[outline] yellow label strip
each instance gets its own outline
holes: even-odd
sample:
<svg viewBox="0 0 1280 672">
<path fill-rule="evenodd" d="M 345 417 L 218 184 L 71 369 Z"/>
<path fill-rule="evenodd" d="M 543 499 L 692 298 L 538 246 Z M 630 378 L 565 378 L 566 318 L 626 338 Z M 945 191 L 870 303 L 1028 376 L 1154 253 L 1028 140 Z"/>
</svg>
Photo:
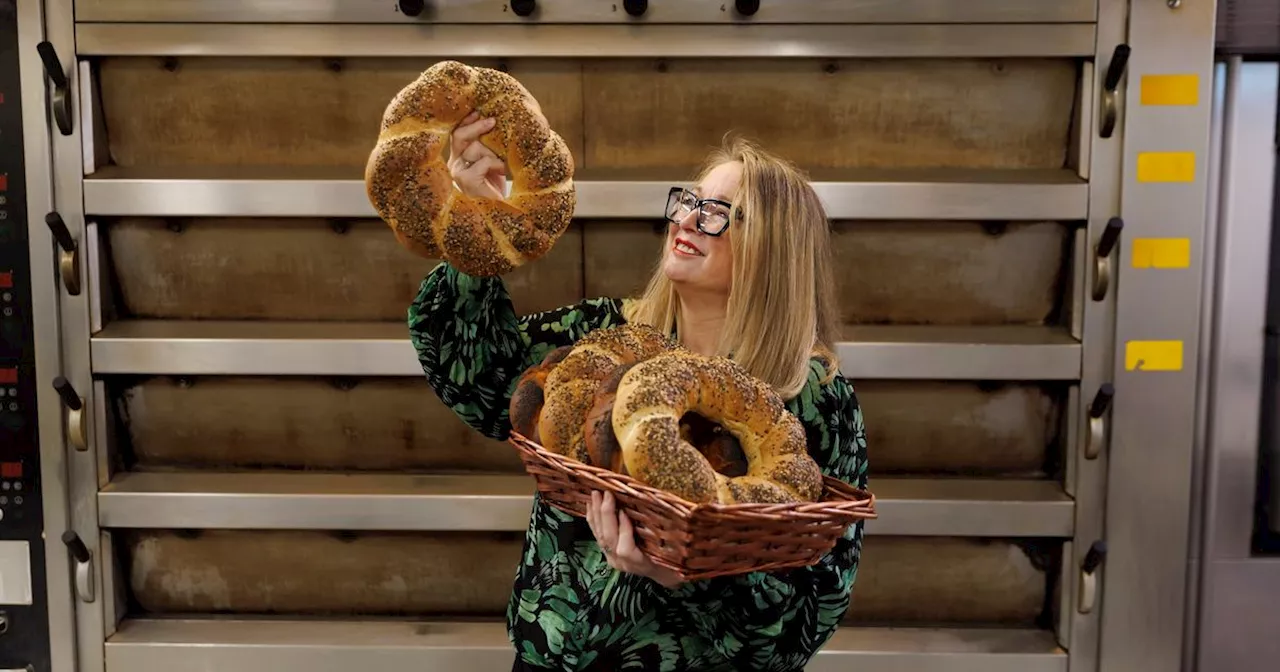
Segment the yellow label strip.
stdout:
<svg viewBox="0 0 1280 672">
<path fill-rule="evenodd" d="M 1132 267 L 1140 269 L 1169 269 L 1186 268 L 1190 267 L 1191 245 L 1189 238 L 1137 238 L 1132 241 Z"/>
<path fill-rule="evenodd" d="M 1196 106 L 1199 101 L 1199 76 L 1192 74 L 1165 74 L 1161 75 L 1145 75 L 1140 78 L 1140 101 L 1143 106 Z"/>
<path fill-rule="evenodd" d="M 1125 347 L 1125 367 L 1127 371 L 1180 371 L 1183 367 L 1183 341 L 1128 341 Z"/>
<path fill-rule="evenodd" d="M 1137 181 L 1145 183 L 1193 182 L 1195 178 L 1195 152 L 1146 152 L 1138 154 L 1137 161 Z"/>
</svg>

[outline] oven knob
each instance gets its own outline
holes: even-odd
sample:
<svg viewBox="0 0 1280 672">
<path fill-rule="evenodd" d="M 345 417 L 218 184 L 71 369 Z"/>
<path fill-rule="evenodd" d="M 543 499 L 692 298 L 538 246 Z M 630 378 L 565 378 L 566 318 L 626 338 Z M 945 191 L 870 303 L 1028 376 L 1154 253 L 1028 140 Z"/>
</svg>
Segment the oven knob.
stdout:
<svg viewBox="0 0 1280 672">
<path fill-rule="evenodd" d="M 398 5 L 401 12 L 406 16 L 415 17 L 419 16 L 425 10 L 425 0 L 398 0 Z"/>
<path fill-rule="evenodd" d="M 747 16 L 753 15 L 758 11 L 760 4 L 759 0 L 735 0 L 735 9 L 740 15 Z"/>
<path fill-rule="evenodd" d="M 624 8 L 627 13 L 635 18 L 641 16 L 647 11 L 648 1 L 646 0 L 624 0 Z"/>
<path fill-rule="evenodd" d="M 510 0 L 510 6 L 513 12 L 518 15 L 524 17 L 530 16 L 536 10 L 536 0 Z"/>
</svg>

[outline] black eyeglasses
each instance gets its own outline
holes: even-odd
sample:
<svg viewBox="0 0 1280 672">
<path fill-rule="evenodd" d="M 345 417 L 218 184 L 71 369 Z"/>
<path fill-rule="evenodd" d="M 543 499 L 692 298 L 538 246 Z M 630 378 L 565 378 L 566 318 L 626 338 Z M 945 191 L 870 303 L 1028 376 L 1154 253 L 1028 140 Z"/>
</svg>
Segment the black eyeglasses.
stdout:
<svg viewBox="0 0 1280 672">
<path fill-rule="evenodd" d="M 702 233 L 712 236 L 719 236 L 728 228 L 733 210 L 732 204 L 718 199 L 700 199 L 693 193 L 680 187 L 672 187 L 669 193 L 665 211 L 665 216 L 668 222 L 679 224 L 690 212 L 697 211 L 696 227 Z"/>
</svg>

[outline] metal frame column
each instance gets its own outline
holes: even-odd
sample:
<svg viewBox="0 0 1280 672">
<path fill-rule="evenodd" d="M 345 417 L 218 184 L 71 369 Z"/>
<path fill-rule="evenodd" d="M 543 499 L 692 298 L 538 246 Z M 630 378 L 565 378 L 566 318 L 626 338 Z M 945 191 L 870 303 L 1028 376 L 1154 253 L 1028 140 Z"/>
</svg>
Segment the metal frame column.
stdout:
<svg viewBox="0 0 1280 672">
<path fill-rule="evenodd" d="M 44 214 L 53 209 L 53 195 L 50 135 L 53 126 L 48 103 L 49 90 L 36 46 L 45 39 L 43 3 L 35 0 L 17 1 L 18 38 L 26 186 L 27 221 L 32 283 L 31 288 L 35 345 L 35 368 L 38 376 L 37 391 L 43 517 L 46 594 L 49 632 L 51 672 L 78 672 L 76 609 L 68 555 L 61 539 L 69 520 L 67 481 L 68 454 L 57 392 L 47 383 L 62 371 L 62 362 L 56 254 L 51 230 L 43 224 Z"/>
<path fill-rule="evenodd" d="M 1187 569 L 1201 295 L 1201 269 L 1206 215 L 1211 73 L 1213 64 L 1215 4 L 1193 0 L 1132 0 L 1130 9 L 1129 62 L 1124 123 L 1123 186 L 1120 211 L 1125 227 L 1117 278 L 1115 397 L 1112 419 L 1106 511 L 1108 553 L 1103 570 L 1107 586 L 1102 604 L 1101 671 L 1173 672 L 1181 669 Z"/>
<path fill-rule="evenodd" d="M 102 568 L 112 557 L 98 523 L 99 457 L 97 427 L 93 421 L 95 404 L 101 404 L 94 382 L 90 355 L 92 286 L 97 278 L 90 278 L 88 252 L 90 237 L 85 225 L 83 190 L 84 164 L 82 140 L 83 125 L 82 94 L 77 58 L 73 0 L 47 0 L 43 3 L 45 36 L 54 57 L 44 64 L 48 102 L 53 174 L 51 208 L 75 244 L 70 250 L 58 248 L 60 263 L 56 289 L 61 338 L 61 376 L 67 383 L 52 396 L 50 406 L 57 409 L 65 428 L 65 438 L 60 442 L 66 465 L 65 482 L 68 494 L 69 529 L 77 538 L 59 551 L 72 570 L 76 614 L 77 672 L 99 672 L 104 669 L 104 643 L 111 629 L 104 627 L 104 577 Z M 44 222 L 32 222 L 32 240 L 48 240 L 49 226 Z M 52 393 L 53 375 L 41 383 Z M 61 70 L 61 78 L 50 72 L 51 66 Z"/>
<path fill-rule="evenodd" d="M 1079 161 L 1087 170 L 1089 197 L 1083 277 L 1086 283 L 1076 300 L 1081 306 L 1081 376 L 1070 421 L 1077 430 L 1068 445 L 1068 491 L 1075 503 L 1075 535 L 1065 548 L 1061 582 L 1064 592 L 1061 619 L 1069 628 L 1067 644 L 1070 672 L 1093 672 L 1098 669 L 1098 647 L 1101 634 L 1100 607 L 1103 591 L 1098 562 L 1105 547 L 1104 522 L 1109 455 L 1106 449 L 1113 391 L 1114 342 L 1117 266 L 1121 263 L 1119 245 L 1124 223 L 1117 216 L 1120 204 L 1124 134 L 1123 119 L 1125 92 L 1122 86 L 1127 68 L 1127 34 L 1128 0 L 1099 0 L 1096 54 L 1086 73 L 1090 94 L 1081 98 L 1088 111 L 1082 117 L 1092 121 L 1081 129 L 1087 136 L 1088 154 Z"/>
</svg>

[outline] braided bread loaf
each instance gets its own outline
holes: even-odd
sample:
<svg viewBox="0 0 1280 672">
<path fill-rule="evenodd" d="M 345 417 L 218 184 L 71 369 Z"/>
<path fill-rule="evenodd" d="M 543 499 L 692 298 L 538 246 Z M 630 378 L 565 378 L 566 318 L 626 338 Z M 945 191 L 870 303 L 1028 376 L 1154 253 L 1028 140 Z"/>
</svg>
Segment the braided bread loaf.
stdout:
<svg viewBox="0 0 1280 672">
<path fill-rule="evenodd" d="M 497 70 L 468 66 L 455 61 L 442 61 L 429 68 L 394 97 L 383 114 L 378 140 L 367 161 L 365 172 L 366 193 L 377 214 L 392 228 L 399 243 L 417 255 L 446 260 L 462 272 L 476 276 L 499 276 L 546 254 L 569 225 L 576 205 L 573 158 L 564 140 L 552 130 L 533 96 L 513 77 Z M 507 164 L 512 183 L 511 194 L 503 200 L 467 195 L 456 189 L 446 163 L 453 130 L 472 109 L 495 120 L 495 126 L 479 140 Z"/>
<path fill-rule="evenodd" d="M 626 472 L 637 480 L 695 503 L 781 503 L 818 501 L 823 489 L 822 472 L 807 451 L 807 436 L 800 420 L 787 410 L 776 392 L 726 357 L 704 357 L 688 351 L 668 351 L 636 364 L 620 379 L 611 418 Z M 715 470 L 704 450 L 695 447 L 682 435 L 681 420 L 691 412 L 722 426 L 736 438 L 747 464 L 746 474 L 731 477 Z"/>
<path fill-rule="evenodd" d="M 656 329 L 640 324 L 628 324 L 592 331 L 577 342 L 572 350 L 547 376 L 545 386 L 545 402 L 538 421 L 538 433 L 543 447 L 552 452 L 563 454 L 583 462 L 592 463 L 585 444 L 586 420 L 601 385 L 620 367 L 629 366 L 679 346 Z"/>
</svg>

